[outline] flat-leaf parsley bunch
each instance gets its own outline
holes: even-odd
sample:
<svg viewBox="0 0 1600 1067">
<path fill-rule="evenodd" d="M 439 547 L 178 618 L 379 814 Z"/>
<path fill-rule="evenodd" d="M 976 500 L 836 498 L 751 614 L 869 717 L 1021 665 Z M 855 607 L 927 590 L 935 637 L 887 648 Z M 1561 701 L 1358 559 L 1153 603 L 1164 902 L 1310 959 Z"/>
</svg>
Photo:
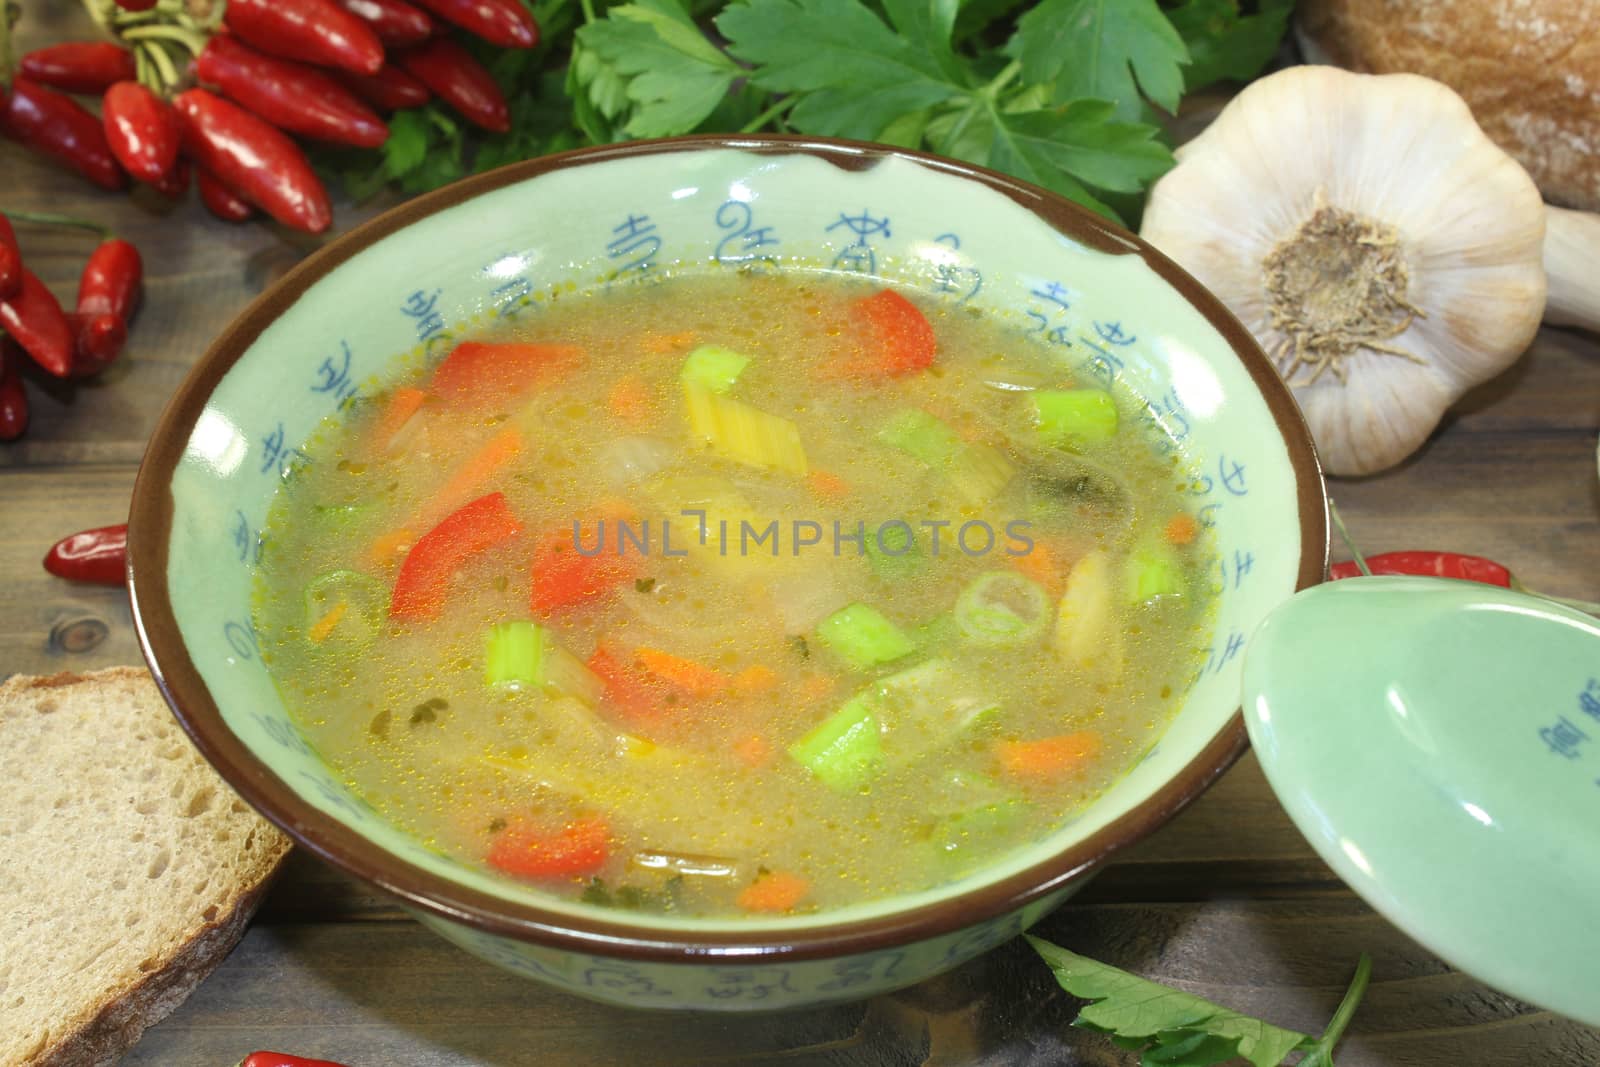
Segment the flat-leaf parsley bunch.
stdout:
<svg viewBox="0 0 1600 1067">
<path fill-rule="evenodd" d="M 506 162 L 586 144 L 704 132 L 790 132 L 864 139 L 924 150 L 996 169 L 1055 191 L 1110 216 L 1132 221 L 1145 189 L 1174 163 L 1159 126 L 1160 112 L 1175 113 L 1184 94 L 1222 80 L 1248 81 L 1272 58 L 1285 31 L 1293 0 L 1181 0 L 783 0 L 540 0 L 530 4 L 544 32 L 539 49 L 480 52 L 510 101 L 513 127 L 506 135 L 478 140 L 438 105 L 396 114 L 380 157 L 351 152 L 328 158 L 358 196 L 391 182 L 412 193 Z"/>
</svg>

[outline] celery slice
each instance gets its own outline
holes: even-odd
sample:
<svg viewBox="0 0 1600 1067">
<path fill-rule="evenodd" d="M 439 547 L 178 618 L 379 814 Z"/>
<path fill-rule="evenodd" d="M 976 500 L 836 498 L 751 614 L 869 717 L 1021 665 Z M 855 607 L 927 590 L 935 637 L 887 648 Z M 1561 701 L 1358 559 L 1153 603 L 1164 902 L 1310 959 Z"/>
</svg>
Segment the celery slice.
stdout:
<svg viewBox="0 0 1600 1067">
<path fill-rule="evenodd" d="M 893 580 L 904 579 L 922 571 L 927 561 L 913 531 L 906 526 L 892 525 L 878 527 L 869 524 L 864 542 L 865 554 L 873 572 L 880 577 Z M 880 533 L 884 545 L 878 544 Z"/>
<path fill-rule="evenodd" d="M 1058 652 L 1069 665 L 1093 674 L 1115 676 L 1121 673 L 1123 662 L 1122 632 L 1116 621 L 1113 591 L 1113 565 L 1105 550 L 1094 550 L 1083 557 L 1074 565 L 1059 605 L 1055 638 Z"/>
<path fill-rule="evenodd" d="M 1118 430 L 1119 418 L 1113 398 L 1105 391 L 1094 389 L 1040 390 L 1029 395 L 1039 437 L 1048 444 L 1068 447 L 1105 441 L 1114 436 Z"/>
<path fill-rule="evenodd" d="M 702 345 L 689 353 L 680 371 L 680 378 L 683 382 L 696 384 L 718 394 L 728 393 L 751 361 L 749 357 L 724 347 L 715 345 Z"/>
<path fill-rule="evenodd" d="M 951 485 L 967 503 L 977 505 L 984 504 L 995 498 L 1010 482 L 1016 473 L 1016 468 L 1000 451 L 986 444 L 968 445 L 951 463 L 949 473 Z"/>
<path fill-rule="evenodd" d="M 797 426 L 793 421 L 769 414 L 738 400 L 720 395 L 703 385 L 685 381 L 684 386 L 687 415 L 692 432 L 712 445 L 715 450 L 727 458 L 752 466 L 778 469 L 803 476 L 809 468 Z"/>
<path fill-rule="evenodd" d="M 897 626 L 880 612 L 867 604 L 853 603 L 831 615 L 818 624 L 815 632 L 818 639 L 856 670 L 865 670 L 877 665 L 894 661 L 916 650 L 916 644 Z"/>
<path fill-rule="evenodd" d="M 545 669 L 546 631 L 536 623 L 524 619 L 492 625 L 486 634 L 485 679 L 486 685 L 520 689 L 526 687 L 542 687 L 546 681 Z"/>
<path fill-rule="evenodd" d="M 921 409 L 905 409 L 895 414 L 877 433 L 879 440 L 912 456 L 930 468 L 945 474 L 952 488 L 969 504 L 983 504 L 994 498 L 1014 477 L 1016 469 L 1000 451 L 986 444 L 967 444 L 948 424 Z"/>
<path fill-rule="evenodd" d="M 808 769 L 829 788 L 841 792 L 856 791 L 881 770 L 883 762 L 879 725 L 868 697 L 860 694 L 788 748 L 788 754 L 797 762 Z"/>
<path fill-rule="evenodd" d="M 1130 553 L 1124 574 L 1125 594 L 1130 603 L 1141 604 L 1163 597 L 1184 595 L 1187 584 L 1177 554 L 1168 546 L 1151 543 L 1139 547 Z"/>
</svg>

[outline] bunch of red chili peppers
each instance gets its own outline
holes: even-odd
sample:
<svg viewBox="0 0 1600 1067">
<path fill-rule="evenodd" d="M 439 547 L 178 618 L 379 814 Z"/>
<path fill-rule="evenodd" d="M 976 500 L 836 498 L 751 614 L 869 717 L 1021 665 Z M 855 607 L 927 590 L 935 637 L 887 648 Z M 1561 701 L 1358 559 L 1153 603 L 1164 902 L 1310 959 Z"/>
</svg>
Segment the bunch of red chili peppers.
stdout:
<svg viewBox="0 0 1600 1067">
<path fill-rule="evenodd" d="M 0 212 L 0 440 L 13 441 L 25 431 L 29 418 L 29 406 L 21 375 L 21 361 L 24 355 L 55 378 L 72 379 L 96 375 L 114 362 L 126 341 L 128 324 L 140 300 L 143 270 L 140 254 L 130 242 L 115 238 L 93 224 L 55 216 L 13 212 L 18 221 L 85 228 L 99 233 L 102 239 L 81 272 L 75 310 L 67 312 L 41 280 L 25 266 L 11 220 Z"/>
<path fill-rule="evenodd" d="M 381 113 L 422 106 L 436 95 L 474 124 L 499 133 L 510 128 L 506 99 L 488 71 L 448 32 L 452 25 L 502 47 L 530 48 L 539 40 L 536 23 L 522 0 L 246 0 L 85 0 L 97 22 L 115 40 L 60 43 L 25 54 L 7 89 L 6 29 L 0 25 L 0 134 L 65 164 L 105 189 L 122 190 L 130 177 L 174 198 L 184 194 L 193 176 L 205 205 L 223 220 L 242 221 L 259 210 L 286 226 L 317 234 L 331 223 L 330 199 L 293 135 L 333 144 L 375 148 L 389 136 Z M 67 93 L 100 98 L 99 118 Z"/>
</svg>

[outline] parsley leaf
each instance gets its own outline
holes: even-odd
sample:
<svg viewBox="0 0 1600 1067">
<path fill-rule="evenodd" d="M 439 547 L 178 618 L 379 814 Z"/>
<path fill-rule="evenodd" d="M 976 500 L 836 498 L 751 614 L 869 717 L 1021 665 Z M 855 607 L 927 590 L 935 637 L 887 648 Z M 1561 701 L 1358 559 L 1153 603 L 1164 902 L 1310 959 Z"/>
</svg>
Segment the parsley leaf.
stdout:
<svg viewBox="0 0 1600 1067">
<path fill-rule="evenodd" d="M 1300 1067 L 1332 1067 L 1332 1053 L 1364 993 L 1370 973 L 1370 960 L 1363 954 L 1350 987 L 1321 1039 L 1275 1026 L 1074 953 L 1030 935 L 1026 938 L 1052 969 L 1059 984 L 1071 995 L 1089 1001 L 1073 1024 L 1108 1034 L 1122 1048 L 1141 1051 L 1141 1067 L 1208 1067 L 1241 1057 L 1256 1067 L 1278 1067 L 1291 1051 L 1305 1051 Z"/>
<path fill-rule="evenodd" d="M 630 137 L 656 137 L 680 134 L 693 130 L 717 108 L 742 70 L 703 35 L 679 0 L 638 0 L 610 10 L 606 17 L 583 26 L 576 32 L 575 80 L 597 110 L 608 119 L 616 119 L 627 107 L 631 112 L 620 131 Z"/>
<path fill-rule="evenodd" d="M 789 114 L 789 122 L 804 132 L 870 139 L 901 116 L 942 102 L 961 92 L 934 54 L 891 29 L 859 0 L 749 0 L 729 6 L 715 21 L 716 29 L 729 40 L 731 54 L 754 65 L 751 81 L 768 91 L 804 93 Z"/>
<path fill-rule="evenodd" d="M 1175 112 L 1184 87 L 1182 65 L 1189 60 L 1185 43 L 1154 0 L 1042 0 L 1017 21 L 1017 31 L 1005 47 L 1005 53 L 1021 61 L 1024 80 L 1035 83 L 1055 82 L 1056 101 L 1092 98 L 1113 102 L 1119 118 L 1134 119 L 1140 115 L 1140 91 L 1169 112 Z"/>
<path fill-rule="evenodd" d="M 1166 12 L 1167 16 L 1186 44 L 1191 63 L 1184 71 L 1185 91 L 1191 92 L 1223 80 L 1247 81 L 1255 77 L 1273 57 L 1288 27 L 1288 21 L 1294 5 L 1293 0 L 1260 0 L 1257 14 L 1242 15 L 1238 0 L 1187 0 Z"/>
</svg>

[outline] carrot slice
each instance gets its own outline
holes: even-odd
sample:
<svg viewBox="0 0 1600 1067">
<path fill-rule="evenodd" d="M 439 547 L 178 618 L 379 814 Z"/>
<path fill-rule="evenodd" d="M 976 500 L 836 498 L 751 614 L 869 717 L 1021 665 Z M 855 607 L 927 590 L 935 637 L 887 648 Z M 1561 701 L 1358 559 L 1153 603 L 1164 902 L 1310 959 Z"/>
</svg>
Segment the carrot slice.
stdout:
<svg viewBox="0 0 1600 1067">
<path fill-rule="evenodd" d="M 492 436 L 456 470 L 428 503 L 424 514 L 435 516 L 448 513 L 480 493 L 484 486 L 498 473 L 522 453 L 524 444 L 522 434 L 515 427 L 509 427 Z"/>
<path fill-rule="evenodd" d="M 815 495 L 826 500 L 838 500 L 847 497 L 850 492 L 850 486 L 843 478 L 829 471 L 812 469 L 807 476 L 807 484 Z"/>
<path fill-rule="evenodd" d="M 736 689 L 745 693 L 756 693 L 770 691 L 779 685 L 779 677 L 773 669 L 762 664 L 755 664 L 734 675 L 733 684 Z"/>
<path fill-rule="evenodd" d="M 931 325 L 921 311 L 904 296 L 892 289 L 883 289 L 873 295 L 854 301 L 851 306 L 851 317 L 866 330 L 868 346 L 864 358 L 855 368 L 864 377 L 902 377 L 933 366 L 937 351 L 937 342 Z"/>
<path fill-rule="evenodd" d="M 776 871 L 762 874 L 739 894 L 736 901 L 737 905 L 744 910 L 770 913 L 790 911 L 809 894 L 811 887 L 809 881 L 793 873 L 781 871 Z"/>
<path fill-rule="evenodd" d="M 612 414 L 623 421 L 636 425 L 648 421 L 652 415 L 649 392 L 643 377 L 637 374 L 626 374 L 619 378 L 609 391 L 607 399 L 608 407 Z"/>
<path fill-rule="evenodd" d="M 1189 514 L 1180 512 L 1170 519 L 1165 528 L 1165 537 L 1168 542 L 1175 545 L 1189 545 L 1198 537 L 1199 527 L 1197 520 Z"/>
<path fill-rule="evenodd" d="M 726 689 L 729 683 L 728 676 L 722 672 L 698 662 L 651 647 L 640 647 L 635 650 L 635 660 L 649 673 L 697 697 L 709 696 Z"/>
<path fill-rule="evenodd" d="M 1002 771 L 1013 779 L 1038 782 L 1056 781 L 1076 773 L 1100 752 L 1102 746 L 1100 736 L 1094 731 L 1084 730 L 1030 741 L 1000 741 L 994 749 Z"/>
<path fill-rule="evenodd" d="M 373 542 L 368 554 L 374 562 L 386 566 L 403 557 L 415 541 L 415 534 L 408 528 L 399 528 L 378 536 Z"/>
<path fill-rule="evenodd" d="M 511 400 L 578 367 L 584 361 L 585 351 L 579 346 L 562 344 L 463 342 L 455 347 L 436 368 L 430 383 L 430 392 L 447 402 L 470 404 L 493 404 Z"/>
<path fill-rule="evenodd" d="M 601 815 L 575 819 L 556 828 L 524 823 L 511 826 L 494 837 L 486 857 L 488 865 L 507 873 L 534 880 L 560 880 L 592 875 L 602 869 L 609 856 L 612 832 L 608 822 Z"/>
<path fill-rule="evenodd" d="M 428 397 L 423 390 L 410 387 L 401 387 L 393 391 L 383 412 L 372 430 L 372 449 L 377 452 L 386 451 L 398 433 L 421 408 Z"/>
<path fill-rule="evenodd" d="M 452 513 L 413 545 L 403 561 L 392 592 L 389 613 L 391 618 L 414 621 L 436 618 L 442 611 L 448 596 L 450 580 L 470 559 L 497 544 L 517 535 L 522 528 L 502 493 L 492 493 L 469 503 Z"/>
</svg>

